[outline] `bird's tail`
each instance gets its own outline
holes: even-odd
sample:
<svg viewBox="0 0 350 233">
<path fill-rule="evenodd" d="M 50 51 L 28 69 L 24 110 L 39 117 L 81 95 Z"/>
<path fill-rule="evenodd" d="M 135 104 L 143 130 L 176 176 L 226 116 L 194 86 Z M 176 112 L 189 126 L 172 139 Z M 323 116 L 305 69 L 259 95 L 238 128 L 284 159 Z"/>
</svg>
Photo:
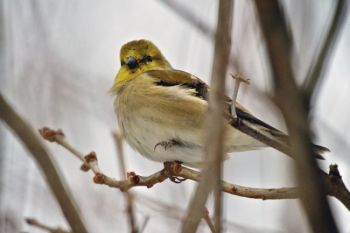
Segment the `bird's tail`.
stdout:
<svg viewBox="0 0 350 233">
<path fill-rule="evenodd" d="M 240 120 L 241 124 L 236 126 L 235 123 L 231 123 L 234 127 L 238 127 L 241 131 L 251 136 L 256 139 L 260 138 L 259 142 L 260 141 L 290 156 L 290 149 L 288 141 L 289 141 L 289 136 L 279 130 L 260 120 L 242 109 L 237 108 L 237 115 Z M 312 147 L 317 159 L 325 160 L 323 156 L 325 153 L 330 151 L 328 148 L 318 145 L 313 144 Z"/>
</svg>

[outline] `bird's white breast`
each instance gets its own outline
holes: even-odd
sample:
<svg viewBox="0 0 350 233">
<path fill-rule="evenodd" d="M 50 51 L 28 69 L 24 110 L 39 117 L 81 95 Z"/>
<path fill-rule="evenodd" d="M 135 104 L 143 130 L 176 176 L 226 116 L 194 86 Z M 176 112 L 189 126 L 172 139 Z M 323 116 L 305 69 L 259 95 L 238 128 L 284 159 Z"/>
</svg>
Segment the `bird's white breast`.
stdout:
<svg viewBox="0 0 350 233">
<path fill-rule="evenodd" d="M 203 162 L 205 133 L 204 122 L 207 109 L 207 102 L 191 95 L 190 91 L 178 86 L 164 87 L 156 86 L 153 79 L 144 74 L 142 77 L 134 79 L 118 90 L 116 94 L 115 107 L 117 114 L 119 126 L 122 130 L 127 142 L 136 150 L 141 154 L 153 160 L 161 162 L 177 160 L 191 166 L 199 166 Z M 259 148 L 263 145 L 254 139 L 238 131 L 227 124 L 224 145 L 226 152 L 251 150 Z M 175 146 L 167 148 L 166 151 L 162 146 L 154 148 L 160 142 L 172 140 L 172 139 L 179 140 L 185 144 L 185 146 Z"/>
<path fill-rule="evenodd" d="M 190 118 L 185 113 L 181 112 L 181 103 L 177 98 L 180 96 L 187 95 L 182 88 L 175 86 L 169 88 L 171 92 L 163 93 L 167 95 L 162 97 L 158 90 L 151 90 L 155 86 L 145 82 L 138 82 L 134 80 L 118 92 L 115 101 L 115 107 L 117 114 L 118 124 L 130 146 L 136 150 L 141 154 L 153 160 L 161 162 L 178 160 L 190 165 L 194 165 L 198 166 L 202 159 L 203 154 L 202 119 L 196 119 L 201 117 L 196 117 L 194 112 Z M 156 144 L 163 141 L 168 141 L 174 139 L 178 139 L 189 144 L 188 146 L 175 146 L 165 149 L 160 146 L 155 147 Z M 201 111 L 203 107 L 199 106 L 197 111 Z M 177 112 L 171 112 L 172 110 L 178 108 Z M 170 98 L 173 94 L 174 99 Z"/>
</svg>

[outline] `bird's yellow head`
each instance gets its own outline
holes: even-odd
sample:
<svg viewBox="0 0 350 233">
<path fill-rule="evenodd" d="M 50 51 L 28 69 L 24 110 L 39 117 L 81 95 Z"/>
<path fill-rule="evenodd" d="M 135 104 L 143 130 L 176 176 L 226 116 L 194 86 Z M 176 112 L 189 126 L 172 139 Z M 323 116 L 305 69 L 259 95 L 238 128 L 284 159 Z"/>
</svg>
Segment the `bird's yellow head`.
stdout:
<svg viewBox="0 0 350 233">
<path fill-rule="evenodd" d="M 159 49 L 150 41 L 142 39 L 140 40 L 135 40 L 127 43 L 123 45 L 120 51 L 120 57 L 121 67 L 115 78 L 112 90 L 119 87 L 123 85 L 129 81 L 137 77 L 140 73 L 146 72 L 150 70 L 163 69 L 168 69 L 172 67 L 169 63 L 161 53 Z"/>
</svg>

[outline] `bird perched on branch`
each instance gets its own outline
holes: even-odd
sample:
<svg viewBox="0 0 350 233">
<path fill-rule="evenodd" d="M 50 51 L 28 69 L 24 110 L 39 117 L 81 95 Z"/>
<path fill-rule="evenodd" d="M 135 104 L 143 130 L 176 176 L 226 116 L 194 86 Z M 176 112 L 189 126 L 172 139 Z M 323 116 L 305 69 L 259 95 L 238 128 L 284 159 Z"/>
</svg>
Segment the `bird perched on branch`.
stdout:
<svg viewBox="0 0 350 233">
<path fill-rule="evenodd" d="M 209 89 L 208 85 L 190 73 L 174 69 L 156 46 L 148 40 L 135 40 L 123 45 L 120 51 L 120 57 L 121 67 L 115 78 L 111 91 L 116 98 L 114 103 L 119 125 L 129 145 L 143 155 L 150 159 L 161 162 L 172 161 L 179 161 L 189 166 L 198 167 L 203 163 L 205 138 L 205 118 L 207 113 Z M 245 151 L 259 149 L 267 145 L 241 132 L 233 127 L 231 122 L 231 99 L 227 97 L 226 102 L 224 148 L 224 152 Z M 236 102 L 236 111 L 237 117 L 246 120 L 263 133 L 280 143 L 287 145 L 288 137 L 287 135 L 255 117 Z M 320 154 L 329 149 L 314 144 L 315 153 Z"/>
</svg>

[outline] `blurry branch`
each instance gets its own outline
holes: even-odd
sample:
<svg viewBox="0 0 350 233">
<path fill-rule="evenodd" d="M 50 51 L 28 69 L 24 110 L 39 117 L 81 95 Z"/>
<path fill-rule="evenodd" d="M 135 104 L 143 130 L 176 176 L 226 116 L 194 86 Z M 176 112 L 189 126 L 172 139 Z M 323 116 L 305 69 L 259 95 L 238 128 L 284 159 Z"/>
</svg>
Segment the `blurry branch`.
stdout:
<svg viewBox="0 0 350 233">
<path fill-rule="evenodd" d="M 33 218 L 26 218 L 26 221 L 28 225 L 34 226 L 38 228 L 46 231 L 52 233 L 72 233 L 71 231 L 65 230 L 59 227 L 55 227 L 55 228 L 42 223 L 37 220 Z"/>
<path fill-rule="evenodd" d="M 205 148 L 205 162 L 202 171 L 202 176 L 195 192 L 189 205 L 187 215 L 182 226 L 182 233 L 189 233 L 195 232 L 201 219 L 205 210 L 205 205 L 210 191 L 214 190 L 214 206 L 215 226 L 216 232 L 221 232 L 222 220 L 221 218 L 222 206 L 221 179 L 222 175 L 222 163 L 224 156 L 223 146 L 224 136 L 224 106 L 225 80 L 230 56 L 231 44 L 231 37 L 233 10 L 233 0 L 220 0 L 218 10 L 218 18 L 215 36 L 215 41 L 211 83 L 210 82 L 211 90 L 209 95 L 208 108 L 208 113 L 206 119 L 206 126 L 207 128 Z"/>
<path fill-rule="evenodd" d="M 117 152 L 118 161 L 119 161 L 121 175 L 122 179 L 126 179 L 126 169 L 124 153 L 123 146 L 123 135 L 119 132 L 113 131 L 113 136 L 115 141 Z M 125 194 L 125 198 L 127 203 L 126 207 L 127 215 L 129 220 L 129 224 L 131 231 L 131 233 L 137 233 L 138 229 L 135 218 L 134 207 L 133 203 L 134 199 L 133 194 L 126 190 Z M 148 220 L 146 223 L 147 224 Z M 145 224 L 144 227 L 146 226 Z"/>
<path fill-rule="evenodd" d="M 168 217 L 176 219 L 182 221 L 184 216 L 185 216 L 186 212 L 175 205 L 173 205 L 167 204 L 158 199 L 151 198 L 147 196 L 143 195 L 137 195 L 136 199 L 140 204 L 145 206 L 160 214 L 165 217 Z M 214 226 L 210 217 L 209 218 L 209 213 L 206 209 L 206 213 L 203 218 L 210 229 L 212 233 L 216 233 L 215 232 Z M 148 215 L 144 221 L 148 221 L 149 217 Z M 233 225 L 235 224 L 230 223 Z"/>
<path fill-rule="evenodd" d="M 314 63 L 310 67 L 307 74 L 304 84 L 304 88 L 306 100 L 310 103 L 312 96 L 316 94 L 315 90 L 318 82 L 322 80 L 324 71 L 326 67 L 332 51 L 336 42 L 340 30 L 344 23 L 346 17 L 346 13 L 348 8 L 348 0 L 337 0 L 336 7 L 333 14 L 333 18 L 329 30 L 317 56 L 314 60 Z"/>
<path fill-rule="evenodd" d="M 199 181 L 201 178 L 201 173 L 192 169 L 185 167 L 178 163 L 174 162 L 167 166 L 166 166 L 161 170 L 148 176 L 142 176 L 138 175 L 134 172 L 127 173 L 127 179 L 119 181 L 97 172 L 95 173 L 94 182 L 98 184 L 103 184 L 113 188 L 116 188 L 122 191 L 126 191 L 137 186 L 143 186 L 150 188 L 154 185 L 162 182 L 171 177 L 175 176 L 180 177 L 194 181 Z M 226 193 L 243 197 L 257 199 L 267 200 L 290 199 L 294 199 L 299 197 L 297 188 L 252 188 L 229 183 L 221 180 L 221 190 Z M 350 211 L 350 194 L 344 183 L 336 165 L 331 165 L 330 167 L 329 174 L 322 173 L 322 178 L 326 186 L 327 194 L 336 198 Z M 42 136 L 47 140 L 51 142 L 55 142 L 71 152 L 77 150 L 64 139 L 63 132 L 59 130 L 55 131 L 48 128 L 44 128 L 40 130 Z M 79 159 L 90 166 L 94 167 L 92 171 L 96 170 L 97 162 L 97 157 L 95 161 L 88 156 Z M 85 162 L 86 158 L 89 162 Z M 89 154 L 94 154 L 93 152 Z"/>
<path fill-rule="evenodd" d="M 113 188 L 116 188 L 124 192 L 136 186 L 143 186 L 150 188 L 154 185 L 162 182 L 169 178 L 174 176 L 197 181 L 201 180 L 201 173 L 192 169 L 182 166 L 180 163 L 174 162 L 167 166 L 166 166 L 161 170 L 148 176 L 142 176 L 138 175 L 134 172 L 127 173 L 127 178 L 124 180 L 117 180 L 109 177 L 102 173 L 98 167 L 96 154 L 92 151 L 90 154 L 79 159 L 88 165 L 95 174 L 93 181 L 98 184 L 103 184 Z M 262 189 L 264 188 L 251 188 L 233 184 L 221 180 L 221 190 L 227 193 L 239 196 L 250 198 L 266 200 L 267 199 L 293 199 L 298 198 L 297 188 L 280 188 L 276 189 L 270 188 Z M 55 142 L 70 151 L 78 151 L 66 141 L 61 130 L 53 130 L 48 128 L 44 128 L 40 130 L 41 135 L 47 140 L 51 142 Z"/>
<path fill-rule="evenodd" d="M 148 210 L 154 211 L 157 214 L 159 214 L 163 216 L 163 217 L 167 217 L 179 220 L 183 220 L 184 216 L 186 215 L 186 211 L 183 209 L 178 207 L 177 205 L 169 204 L 160 200 L 159 198 L 153 198 L 146 195 L 138 194 L 137 193 L 135 200 L 139 205 L 141 205 Z M 259 229 L 255 228 L 251 226 L 242 225 L 234 222 L 232 222 L 226 219 L 223 219 L 223 229 L 225 229 L 225 232 L 259 232 Z M 270 233 L 275 232 L 280 232 L 273 229 L 266 229 L 264 230 Z"/>
<path fill-rule="evenodd" d="M 137 232 L 139 233 L 143 233 L 146 228 L 147 225 L 150 219 L 150 216 L 146 216 L 141 226 L 139 231 Z"/>
<path fill-rule="evenodd" d="M 168 7 L 175 12 L 185 20 L 199 30 L 202 34 L 208 38 L 212 39 L 214 38 L 214 34 L 213 30 L 210 29 L 206 22 L 195 16 L 192 11 L 185 7 L 181 5 L 180 5 L 178 1 L 166 0 L 160 0 L 160 2 Z"/>
<path fill-rule="evenodd" d="M 204 213 L 203 218 L 209 227 L 212 233 L 216 233 L 217 232 L 215 227 L 213 223 L 211 218 L 210 217 L 209 212 L 207 208 L 206 207 Z"/>
<path fill-rule="evenodd" d="M 55 197 L 62 211 L 72 230 L 76 233 L 86 233 L 88 232 L 83 222 L 78 209 L 69 190 L 52 157 L 28 123 L 20 116 L 14 110 L 6 101 L 0 93 L 0 117 L 17 136 L 32 155 L 41 169 L 47 182 L 47 183 Z"/>
<path fill-rule="evenodd" d="M 292 48 L 290 37 L 287 30 L 287 26 L 282 9 L 277 0 L 261 1 L 263 0 L 255 0 L 257 10 L 260 20 L 263 35 L 265 36 L 267 51 L 270 61 L 272 74 L 274 81 L 275 97 L 276 103 L 280 108 L 286 122 L 290 138 L 291 153 L 295 159 L 297 166 L 295 172 L 299 182 L 299 188 L 300 198 L 312 229 L 315 232 L 339 232 L 332 215 L 326 196 L 326 189 L 325 184 L 322 180 L 323 172 L 318 168 L 312 148 L 311 135 L 309 127 L 308 112 L 303 101 L 303 96 L 301 90 L 299 90 L 295 81 L 294 73 L 291 62 Z"/>
</svg>

